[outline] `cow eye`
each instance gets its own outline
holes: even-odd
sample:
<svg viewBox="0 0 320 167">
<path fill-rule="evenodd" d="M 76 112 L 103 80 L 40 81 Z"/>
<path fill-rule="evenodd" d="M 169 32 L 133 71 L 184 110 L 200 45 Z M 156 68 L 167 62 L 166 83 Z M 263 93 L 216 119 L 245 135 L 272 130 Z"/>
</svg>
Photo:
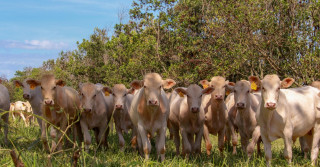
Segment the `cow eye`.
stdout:
<svg viewBox="0 0 320 167">
<path fill-rule="evenodd" d="M 146 86 L 143 87 L 146 88 Z"/>
<path fill-rule="evenodd" d="M 262 87 L 262 90 L 265 91 L 265 89 L 266 88 Z"/>
<path fill-rule="evenodd" d="M 51 89 L 54 90 L 56 89 L 56 86 L 55 86 Z"/>
<path fill-rule="evenodd" d="M 41 86 L 42 91 L 43 89 L 43 87 Z"/>
<path fill-rule="evenodd" d="M 277 89 L 279 92 L 280 88 L 280 87 L 278 87 Z"/>
<path fill-rule="evenodd" d="M 246 92 L 249 93 L 249 90 Z"/>
<path fill-rule="evenodd" d="M 234 93 L 236 93 L 236 90 L 234 90 Z"/>
<path fill-rule="evenodd" d="M 96 93 L 93 97 L 94 99 L 96 97 Z"/>
<path fill-rule="evenodd" d="M 116 94 L 112 93 L 113 96 L 116 96 L 114 95 Z"/>
</svg>

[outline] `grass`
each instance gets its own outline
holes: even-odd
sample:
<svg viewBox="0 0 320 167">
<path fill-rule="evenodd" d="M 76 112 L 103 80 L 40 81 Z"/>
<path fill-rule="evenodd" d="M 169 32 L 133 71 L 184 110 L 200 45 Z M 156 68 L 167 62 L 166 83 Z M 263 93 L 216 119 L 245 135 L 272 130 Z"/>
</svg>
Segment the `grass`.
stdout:
<svg viewBox="0 0 320 167">
<path fill-rule="evenodd" d="M 114 130 L 108 137 L 109 147 L 107 150 L 101 149 L 96 150 L 97 146 L 93 137 L 92 139 L 93 143 L 90 148 L 90 152 L 81 151 L 78 166 L 95 166 L 99 167 L 108 166 L 177 166 L 181 167 L 190 166 L 251 166 L 265 166 L 265 161 L 262 143 L 262 156 L 254 154 L 251 160 L 247 160 L 247 156 L 243 154 L 239 145 L 237 149 L 238 155 L 232 155 L 232 146 L 226 146 L 224 156 L 221 157 L 217 147 L 217 136 L 212 136 L 213 149 L 211 156 L 207 156 L 205 152 L 205 146 L 203 141 L 202 148 L 202 152 L 200 156 L 191 157 L 187 160 L 179 156 L 175 156 L 175 148 L 173 140 L 166 139 L 166 159 L 163 163 L 157 162 L 154 144 L 154 141 L 152 149 L 151 160 L 146 161 L 133 150 L 129 147 L 130 135 L 125 135 L 126 144 L 126 148 L 124 152 L 120 152 L 118 148 L 118 139 Z M 8 137 L 10 142 L 9 146 L 4 146 L 3 139 L 4 137 L 2 128 L 0 134 L 0 166 L 14 166 L 9 153 L 13 148 L 17 152 L 25 165 L 30 167 L 47 166 L 51 163 L 52 166 L 71 166 L 72 161 L 72 157 L 74 150 L 65 148 L 64 152 L 51 155 L 50 161 L 48 159 L 48 154 L 43 150 L 41 141 L 40 140 L 40 132 L 39 127 L 34 122 L 30 127 L 25 127 L 22 121 L 18 120 L 14 121 L 10 119 L 9 133 Z M 273 158 L 272 162 L 272 166 L 288 166 L 283 154 L 284 145 L 282 140 L 277 140 L 272 143 L 272 153 Z M 311 163 L 309 159 L 305 160 L 303 157 L 303 153 L 301 153 L 299 144 L 296 142 L 293 148 L 293 161 L 292 166 L 311 166 Z"/>
</svg>

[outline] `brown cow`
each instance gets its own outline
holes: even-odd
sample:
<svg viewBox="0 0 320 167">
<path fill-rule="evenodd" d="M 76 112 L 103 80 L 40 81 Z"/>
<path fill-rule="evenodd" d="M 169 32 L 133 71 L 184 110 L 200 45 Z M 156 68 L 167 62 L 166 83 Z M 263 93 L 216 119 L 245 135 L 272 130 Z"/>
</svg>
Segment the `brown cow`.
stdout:
<svg viewBox="0 0 320 167">
<path fill-rule="evenodd" d="M 180 95 L 176 96 L 170 105 L 170 112 L 169 119 L 172 126 L 176 148 L 176 154 L 179 155 L 180 139 L 179 130 L 181 131 L 182 141 L 183 146 L 182 155 L 186 155 L 188 158 L 190 153 L 196 153 L 201 154 L 201 141 L 203 134 L 203 128 L 205 117 L 204 109 L 201 105 L 202 95 L 205 94 L 210 94 L 215 88 L 209 87 L 203 90 L 197 84 L 191 84 L 187 89 L 179 87 L 174 90 Z"/>
<path fill-rule="evenodd" d="M 210 141 L 209 134 L 219 135 L 218 136 L 218 146 L 220 153 L 222 153 L 224 148 L 224 141 L 226 126 L 228 118 L 228 115 L 226 106 L 224 100 L 226 87 L 229 83 L 229 81 L 226 81 L 224 77 L 218 76 L 216 76 L 211 79 L 211 82 L 204 80 L 200 81 L 200 84 L 205 88 L 208 86 L 214 87 L 214 91 L 210 94 L 212 95 L 207 95 L 203 96 L 202 105 L 204 108 L 205 113 L 204 136 L 206 143 L 207 155 L 211 154 L 212 145 Z"/>
<path fill-rule="evenodd" d="M 108 110 L 109 107 L 106 102 L 102 93 L 110 91 L 108 87 L 103 87 L 101 91 L 95 84 L 89 83 L 85 83 L 83 84 L 79 84 L 79 89 L 81 100 L 81 107 L 83 110 L 80 121 L 82 131 L 84 135 L 85 148 L 87 152 L 91 143 L 91 137 L 88 130 L 94 130 L 97 144 L 103 145 L 107 147 L 107 141 L 106 141 L 109 131 L 108 125 L 112 115 L 112 110 Z"/>
<path fill-rule="evenodd" d="M 42 115 L 50 124 L 47 124 L 46 121 L 42 121 L 42 132 L 41 137 L 45 148 L 48 152 L 49 150 L 48 144 L 46 136 L 46 132 L 49 125 L 52 124 L 59 127 L 63 131 L 67 131 L 67 126 L 73 123 L 78 117 L 80 104 L 80 100 L 77 91 L 70 87 L 66 87 L 64 81 L 55 79 L 54 75 L 48 74 L 43 75 L 40 81 L 31 79 L 26 81 L 29 85 L 32 90 L 38 86 L 41 86 L 41 91 L 43 96 Z M 62 147 L 62 134 L 59 130 L 58 136 L 55 128 L 51 128 L 50 134 L 53 139 L 57 137 L 58 141 L 60 141 L 57 146 L 55 141 L 52 142 L 52 151 L 54 151 L 57 147 L 59 151 Z M 77 133 L 81 133 L 80 128 L 80 123 L 75 123 L 76 126 L 72 126 L 74 131 L 74 142 L 77 135 Z"/>
<path fill-rule="evenodd" d="M 135 81 L 131 84 L 135 89 L 139 89 L 140 86 L 143 85 L 143 87 L 135 93 L 130 109 L 129 114 L 132 121 L 134 125 L 137 130 L 137 137 L 138 147 L 141 154 L 142 154 L 142 148 L 146 159 L 148 159 L 151 151 L 151 144 L 148 138 L 148 133 L 152 138 L 156 132 L 157 133 L 156 142 L 156 146 L 158 157 L 160 156 L 162 162 L 165 158 L 165 138 L 167 126 L 167 121 L 169 113 L 169 103 L 163 88 L 168 89 L 175 85 L 175 81 L 171 79 L 163 80 L 159 74 L 155 73 L 149 73 L 145 75 L 143 82 Z"/>
</svg>

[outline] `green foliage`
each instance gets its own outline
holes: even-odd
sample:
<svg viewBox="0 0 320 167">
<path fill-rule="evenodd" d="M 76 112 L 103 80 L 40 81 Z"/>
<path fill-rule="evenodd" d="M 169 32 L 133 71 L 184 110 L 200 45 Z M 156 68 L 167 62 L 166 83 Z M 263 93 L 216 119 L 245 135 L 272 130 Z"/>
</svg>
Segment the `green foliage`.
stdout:
<svg viewBox="0 0 320 167">
<path fill-rule="evenodd" d="M 108 36 L 106 29 L 96 28 L 90 38 L 77 43 L 79 47 L 75 50 L 61 53 L 59 59 L 46 61 L 40 69 L 52 72 L 59 78 L 65 80 L 69 86 L 77 88 L 79 82 L 89 82 L 105 84 L 111 86 L 117 83 L 123 83 L 127 85 L 134 79 L 141 79 L 146 72 L 158 72 L 165 78 L 172 78 L 178 82 L 178 87 L 198 82 L 203 79 L 208 79 L 216 75 L 221 75 L 232 81 L 246 79 L 251 75 L 255 75 L 261 78 L 266 74 L 275 73 L 282 77 L 293 77 L 296 81 L 296 86 L 300 85 L 309 84 L 313 81 L 319 79 L 320 49 L 320 14 L 319 10 L 320 6 L 319 1 L 266 1 L 262 0 L 232 1 L 227 0 L 215 1 L 185 0 L 140 0 L 133 3 L 130 12 L 130 20 L 126 23 L 120 23 L 116 25 L 112 36 Z M 16 77 L 37 77 L 36 75 L 32 76 L 22 71 L 17 71 Z"/>
</svg>

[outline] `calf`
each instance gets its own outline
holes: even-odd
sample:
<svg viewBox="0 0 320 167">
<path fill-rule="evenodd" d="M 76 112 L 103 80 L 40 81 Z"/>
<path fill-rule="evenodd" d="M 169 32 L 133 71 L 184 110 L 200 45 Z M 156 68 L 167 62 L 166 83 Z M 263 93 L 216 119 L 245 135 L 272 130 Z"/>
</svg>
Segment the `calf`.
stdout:
<svg viewBox="0 0 320 167">
<path fill-rule="evenodd" d="M 228 85 L 228 89 L 235 93 L 232 95 L 233 99 L 230 99 L 227 104 L 232 103 L 234 104 L 234 108 L 231 109 L 229 117 L 229 121 L 233 123 L 238 129 L 241 137 L 241 143 L 243 151 L 247 153 L 250 158 L 254 150 L 255 143 L 258 143 L 258 153 L 260 153 L 260 141 L 258 141 L 260 138 L 260 128 L 257 124 L 256 117 L 256 113 L 259 106 L 259 102 L 261 101 L 261 96 L 262 95 L 251 93 L 257 89 L 252 90 L 249 82 L 245 80 L 236 82 L 235 86 Z M 236 146 L 237 136 L 234 130 L 232 130 L 233 154 L 237 153 L 236 152 Z M 235 113 L 234 120 L 230 119 Z M 252 137 L 252 143 L 249 144 L 249 141 Z M 237 110 L 236 112 L 233 110 Z"/>
<path fill-rule="evenodd" d="M 288 89 L 280 89 L 282 88 L 286 88 L 292 85 L 295 79 L 287 78 L 281 81 L 277 75 L 266 75 L 263 80 L 253 76 L 249 77 L 249 81 L 259 86 L 262 90 L 261 94 L 262 100 L 259 106 L 258 112 L 256 113 L 256 117 L 261 130 L 261 137 L 264 144 L 265 155 L 268 167 L 272 158 L 271 147 L 271 142 L 281 137 L 284 141 L 285 146 L 284 153 L 285 158 L 291 163 L 292 157 L 292 143 L 299 137 L 303 136 L 308 137 L 307 133 L 313 130 L 313 134 L 309 135 L 312 139 L 312 144 L 311 159 L 313 164 L 315 164 L 318 154 L 319 149 L 318 146 L 320 135 L 320 131 L 319 120 L 320 116 L 317 107 L 319 104 L 320 97 L 318 97 L 319 90 L 310 86 Z"/>
<path fill-rule="evenodd" d="M 181 131 L 182 141 L 183 141 L 182 145 L 183 151 L 182 149 L 182 154 L 188 157 L 190 153 L 196 153 L 201 154 L 201 141 L 203 134 L 203 128 L 205 117 L 204 109 L 201 105 L 202 95 L 205 94 L 210 94 L 215 88 L 209 87 L 203 90 L 197 84 L 191 84 L 187 89 L 183 88 L 176 88 L 175 91 L 181 96 L 176 96 L 173 101 L 170 105 L 170 111 L 169 120 L 172 127 L 172 131 L 174 135 L 174 140 L 176 148 L 176 154 L 179 155 L 180 139 L 179 130 Z"/>
<path fill-rule="evenodd" d="M 116 84 L 112 89 L 108 89 L 110 94 L 112 94 L 113 98 L 113 104 L 114 112 L 113 116 L 115 124 L 116 131 L 118 135 L 119 143 L 120 150 L 123 151 L 125 142 L 123 135 L 123 132 L 128 133 L 128 130 L 133 128 L 133 124 L 132 123 L 128 112 L 133 98 L 133 95 L 129 93 L 129 90 L 122 84 Z M 132 135 L 135 136 L 135 134 Z"/>
<path fill-rule="evenodd" d="M 26 81 L 29 85 L 31 89 L 35 89 L 38 86 L 40 86 L 43 97 L 42 110 L 41 108 L 42 113 L 42 117 L 47 120 L 42 122 L 42 132 L 41 136 L 45 149 L 49 152 L 48 141 L 47 143 L 46 133 L 47 127 L 51 124 L 60 128 L 64 133 L 67 129 L 68 125 L 76 124 L 72 126 L 74 135 L 73 136 L 75 142 L 77 135 L 81 136 L 80 124 L 79 122 L 75 122 L 78 118 L 79 114 L 80 100 L 79 95 L 76 90 L 70 87 L 66 87 L 64 81 L 55 79 L 54 75 L 48 74 L 43 75 L 40 81 L 31 79 Z M 53 139 L 57 137 L 58 141 L 59 141 L 57 146 L 55 141 L 52 142 L 52 152 L 56 149 L 61 150 L 62 146 L 62 134 L 59 130 L 58 136 L 55 128 L 51 128 L 50 134 Z M 46 123 L 48 120 L 49 124 Z"/>
<path fill-rule="evenodd" d="M 7 113 L 3 114 L 3 112 L 5 112 L 9 111 L 10 107 L 10 100 L 9 93 L 7 88 L 1 84 L 2 82 L 1 78 L 0 80 L 0 111 L 1 119 L 2 117 L 4 124 L 3 122 L 4 130 L 4 144 L 7 145 L 8 143 L 8 137 L 7 139 L 8 131 L 8 126 L 9 120 L 8 122 L 9 116 L 9 114 Z M 2 126 L 1 124 L 3 124 L 0 121 L 0 130 Z"/>
<path fill-rule="evenodd" d="M 224 145 L 224 141 L 226 126 L 228 118 L 228 115 L 226 106 L 224 100 L 226 88 L 226 85 L 230 84 L 232 85 L 234 84 L 230 82 L 225 80 L 226 79 L 220 76 L 216 76 L 211 79 L 211 82 L 204 80 L 200 81 L 200 84 L 205 88 L 209 86 L 214 88 L 214 91 L 210 94 L 212 95 L 206 95 L 202 97 L 202 104 L 200 104 L 204 107 L 205 115 L 204 132 L 204 136 L 206 143 L 207 156 L 211 154 L 212 145 L 210 141 L 209 134 L 219 135 L 218 136 L 218 145 L 220 153 L 224 152 L 223 151 Z"/>
<path fill-rule="evenodd" d="M 88 152 L 91 142 L 91 138 L 89 130 L 94 130 L 97 144 L 101 144 L 107 147 L 107 141 L 106 141 L 109 131 L 108 125 L 110 120 L 111 120 L 112 110 L 108 110 L 109 107 L 105 101 L 103 93 L 109 91 L 109 88 L 105 87 L 101 89 L 97 88 L 97 86 L 91 83 L 85 83 L 83 84 L 79 84 L 79 88 L 81 100 L 81 108 L 84 110 L 81 114 L 80 122 L 82 131 L 84 135 L 85 148 Z"/>
<path fill-rule="evenodd" d="M 15 101 L 17 102 L 13 103 L 13 111 L 16 111 L 12 113 L 13 120 L 15 120 L 15 116 L 19 116 L 24 122 L 26 127 L 27 125 L 28 127 L 28 122 L 31 111 L 30 106 L 25 102 L 19 101 Z"/>
<path fill-rule="evenodd" d="M 26 81 L 30 79 L 26 79 L 22 82 L 17 80 L 13 82 L 16 87 L 21 87 L 23 90 L 23 98 L 29 102 L 31 106 L 32 110 L 32 111 L 36 116 L 37 114 L 37 121 L 41 131 L 42 127 L 42 120 L 39 116 L 43 115 L 42 114 L 42 110 L 43 97 L 41 91 L 41 87 L 40 85 L 35 87 L 32 90 L 29 85 Z"/>
<path fill-rule="evenodd" d="M 175 85 L 175 81 L 171 79 L 163 80 L 159 74 L 155 73 L 149 73 L 144 76 L 144 80 L 142 82 L 138 81 L 133 81 L 131 85 L 135 88 L 139 89 L 140 85 L 144 85 L 141 89 L 136 92 L 133 98 L 129 113 L 131 119 L 133 124 L 137 130 L 137 137 L 138 147 L 141 154 L 142 154 L 142 148 L 146 159 L 148 159 L 151 151 L 151 146 L 150 141 L 148 138 L 148 133 L 152 138 L 156 132 L 157 133 L 156 142 L 156 146 L 158 157 L 160 156 L 162 162 L 165 158 L 165 138 L 167 126 L 167 121 L 169 113 L 169 103 L 163 88 L 168 89 Z"/>
</svg>

